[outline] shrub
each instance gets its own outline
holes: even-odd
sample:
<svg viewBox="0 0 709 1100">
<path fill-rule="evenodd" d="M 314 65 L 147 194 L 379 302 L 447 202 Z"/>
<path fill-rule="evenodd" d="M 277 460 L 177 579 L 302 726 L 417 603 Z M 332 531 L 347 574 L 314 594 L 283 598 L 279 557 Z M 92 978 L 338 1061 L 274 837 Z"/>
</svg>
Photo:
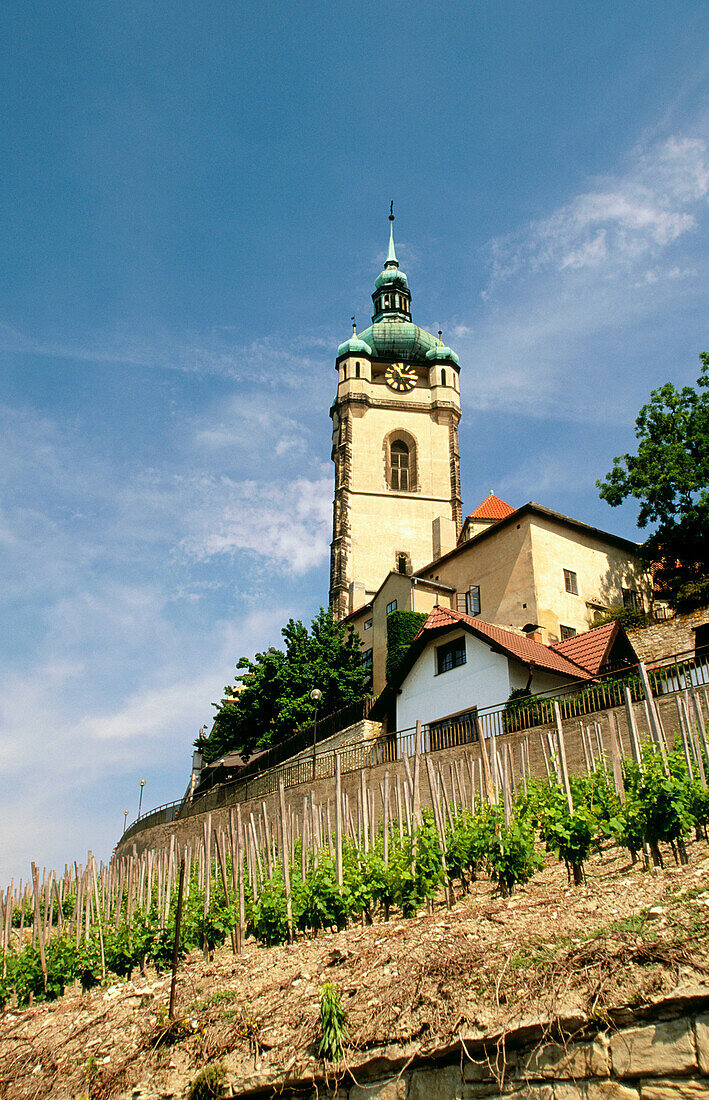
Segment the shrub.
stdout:
<svg viewBox="0 0 709 1100">
<path fill-rule="evenodd" d="M 346 1026 L 346 1015 L 341 1002 L 341 996 L 333 983 L 327 981 L 320 989 L 321 1039 L 318 1050 L 319 1054 L 325 1059 L 333 1062 L 341 1059 L 343 1052 L 343 1047 L 348 1038 L 348 1034 Z"/>
<path fill-rule="evenodd" d="M 210 1100 L 224 1096 L 224 1083 L 226 1072 L 221 1063 L 214 1062 L 206 1065 L 196 1076 L 189 1087 L 186 1096 L 186 1100 Z"/>
<path fill-rule="evenodd" d="M 588 856 L 597 833 L 597 821 L 589 809 L 582 805 L 574 808 L 574 812 L 569 812 L 565 794 L 557 787 L 548 806 L 543 810 L 541 826 L 541 835 L 548 849 L 555 852 L 558 858 L 563 860 L 573 875 L 574 886 L 583 883 L 583 864 Z"/>
<path fill-rule="evenodd" d="M 521 820 L 513 819 L 509 827 L 503 825 L 489 838 L 487 850 L 487 863 L 490 875 L 493 881 L 497 882 L 503 896 L 511 895 L 516 885 L 526 883 L 543 865 L 543 859 L 535 848 L 535 839 L 533 829 Z"/>
</svg>

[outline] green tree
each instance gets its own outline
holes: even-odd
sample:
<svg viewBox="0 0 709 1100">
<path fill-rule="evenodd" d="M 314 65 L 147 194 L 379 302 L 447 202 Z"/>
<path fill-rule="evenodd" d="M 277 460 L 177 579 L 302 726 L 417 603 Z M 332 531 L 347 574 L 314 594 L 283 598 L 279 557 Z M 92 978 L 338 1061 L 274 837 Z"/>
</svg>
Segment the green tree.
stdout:
<svg viewBox="0 0 709 1100">
<path fill-rule="evenodd" d="M 679 607 L 700 603 L 709 596 L 709 352 L 700 354 L 701 369 L 696 388 L 686 386 L 679 390 L 670 383 L 652 391 L 650 402 L 642 407 L 636 420 L 637 455 L 626 454 L 615 458 L 613 467 L 604 480 L 597 482 L 601 496 L 614 508 L 631 496 L 640 502 L 638 525 L 642 529 L 655 522 L 657 527 L 644 544 L 643 553 L 647 561 L 656 564 L 655 580 L 664 596 Z"/>
<path fill-rule="evenodd" d="M 281 743 L 314 718 L 314 705 L 309 695 L 316 686 L 322 693 L 318 714 L 323 717 L 365 697 L 368 693 L 370 674 L 362 660 L 361 642 L 353 629 L 335 621 L 330 608 L 320 610 L 308 630 L 301 621 L 291 619 L 282 630 L 285 650 L 270 648 L 253 659 L 242 657 L 237 664 L 237 679 L 244 685 L 236 694 L 219 704 L 214 704 L 217 710 L 214 727 L 210 735 L 194 742 L 209 763 L 225 753 L 239 751 L 247 755 L 255 748 Z"/>
</svg>

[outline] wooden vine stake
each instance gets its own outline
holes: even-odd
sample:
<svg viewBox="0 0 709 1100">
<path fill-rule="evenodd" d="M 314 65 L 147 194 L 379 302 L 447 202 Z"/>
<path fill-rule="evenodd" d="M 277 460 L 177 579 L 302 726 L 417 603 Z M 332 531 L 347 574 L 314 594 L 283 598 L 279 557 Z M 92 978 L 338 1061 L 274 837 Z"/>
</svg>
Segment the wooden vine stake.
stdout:
<svg viewBox="0 0 709 1100">
<path fill-rule="evenodd" d="M 622 772 L 622 751 L 619 736 L 616 716 L 613 710 L 608 710 L 608 717 L 615 791 L 622 805 L 626 802 L 626 797 Z"/>
<path fill-rule="evenodd" d="M 288 850 L 286 831 L 286 822 L 285 801 L 283 779 L 279 777 L 278 793 L 279 797 L 279 821 L 282 857 L 282 867 L 286 900 L 288 939 L 289 943 L 293 943 L 293 923 Z"/>
<path fill-rule="evenodd" d="M 642 757 L 637 724 L 632 697 L 629 687 L 625 684 L 624 691 L 626 714 L 632 756 L 639 768 L 642 769 Z"/>
<path fill-rule="evenodd" d="M 178 892 L 175 926 L 175 933 L 173 950 L 171 984 L 169 1006 L 169 1020 L 174 1019 L 174 1015 L 177 969 L 178 967 L 182 911 L 185 873 L 185 856 L 183 853 L 180 864 Z"/>
<path fill-rule="evenodd" d="M 343 804 L 342 793 L 341 760 L 340 755 L 336 752 L 335 757 L 335 851 L 336 879 L 339 891 L 342 892 L 343 886 Z"/>
<path fill-rule="evenodd" d="M 37 929 L 37 936 L 40 954 L 40 960 L 43 978 L 43 984 L 45 995 L 47 991 L 47 967 L 45 953 L 44 935 L 41 922 L 39 903 L 39 883 L 38 868 L 33 861 L 31 865 L 33 898 L 34 908 L 34 918 Z"/>
<path fill-rule="evenodd" d="M 570 786 L 563 729 L 559 705 L 556 699 L 553 702 L 557 741 L 559 768 L 561 775 L 562 786 L 566 796 L 569 813 L 573 815 L 573 803 Z"/>
<path fill-rule="evenodd" d="M 668 764 L 664 741 L 664 736 L 661 726 L 652 690 L 646 668 L 643 662 L 638 662 L 638 669 L 646 701 L 648 721 L 652 738 L 659 750 L 662 758 L 665 774 L 669 774 Z"/>
</svg>

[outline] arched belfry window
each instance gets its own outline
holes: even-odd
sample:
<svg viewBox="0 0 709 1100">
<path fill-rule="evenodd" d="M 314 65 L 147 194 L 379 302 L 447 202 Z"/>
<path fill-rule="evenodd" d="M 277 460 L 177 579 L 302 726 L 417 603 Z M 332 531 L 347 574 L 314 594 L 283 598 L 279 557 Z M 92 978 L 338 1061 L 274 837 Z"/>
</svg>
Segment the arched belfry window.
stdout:
<svg viewBox="0 0 709 1100">
<path fill-rule="evenodd" d="M 391 433 L 384 442 L 386 475 L 386 479 L 389 489 L 396 492 L 411 492 L 416 490 L 417 484 L 416 442 L 410 434 L 402 430 L 398 430 Z"/>
<path fill-rule="evenodd" d="M 406 443 L 402 441 L 397 441 L 391 444 L 391 488 L 400 491 L 408 491 L 410 487 L 410 454 L 409 449 Z"/>
</svg>

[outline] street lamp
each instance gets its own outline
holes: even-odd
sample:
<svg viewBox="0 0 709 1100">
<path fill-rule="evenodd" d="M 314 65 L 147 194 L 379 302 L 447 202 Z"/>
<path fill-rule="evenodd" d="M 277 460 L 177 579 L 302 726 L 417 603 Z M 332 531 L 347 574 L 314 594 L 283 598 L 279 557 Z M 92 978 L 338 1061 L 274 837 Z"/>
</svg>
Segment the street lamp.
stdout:
<svg viewBox="0 0 709 1100">
<path fill-rule="evenodd" d="M 139 802 L 138 819 L 140 819 L 141 814 L 143 791 L 146 782 L 144 778 L 139 781 L 140 791 Z"/>
<path fill-rule="evenodd" d="M 123 832 L 127 831 L 126 830 L 127 824 L 127 818 L 129 811 L 125 809 L 124 814 L 124 827 Z"/>
<path fill-rule="evenodd" d="M 315 688 L 310 692 L 310 698 L 314 704 L 313 749 L 313 780 L 315 780 L 316 770 L 316 753 L 317 731 L 317 714 L 318 704 L 322 698 L 322 693 L 319 689 Z"/>
</svg>

